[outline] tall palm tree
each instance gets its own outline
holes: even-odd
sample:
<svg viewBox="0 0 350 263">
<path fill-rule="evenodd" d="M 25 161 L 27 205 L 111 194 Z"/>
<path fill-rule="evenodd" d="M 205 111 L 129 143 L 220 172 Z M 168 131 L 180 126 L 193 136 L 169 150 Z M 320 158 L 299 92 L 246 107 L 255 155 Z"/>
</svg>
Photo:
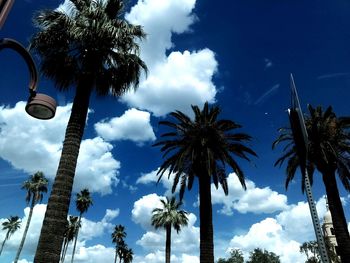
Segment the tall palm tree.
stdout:
<svg viewBox="0 0 350 263">
<path fill-rule="evenodd" d="M 6 242 L 11 236 L 13 234 L 20 228 L 21 224 L 20 218 L 17 216 L 9 216 L 11 217 L 7 218 L 7 221 L 3 222 L 2 225 L 3 226 L 2 230 L 6 230 L 7 231 L 3 242 L 2 243 L 0 251 L 0 256 L 2 252 L 5 244 Z"/>
<path fill-rule="evenodd" d="M 14 263 L 18 263 L 17 262 L 19 259 L 20 254 L 23 248 L 26 237 L 30 224 L 35 204 L 41 201 L 43 197 L 43 193 L 47 193 L 48 180 L 47 180 L 42 172 L 38 171 L 34 175 L 30 176 L 29 180 L 25 181 L 22 187 L 23 190 L 24 188 L 27 192 L 26 197 L 26 201 L 28 205 L 30 202 L 30 209 L 25 229 L 22 237 L 21 242 L 19 247 L 15 258 Z"/>
<path fill-rule="evenodd" d="M 188 222 L 187 212 L 179 209 L 182 203 L 176 201 L 175 196 L 170 199 L 166 196 L 166 200 L 160 199 L 163 206 L 162 208 L 155 208 L 152 212 L 152 224 L 156 229 L 161 228 L 165 228 L 166 232 L 166 247 L 165 258 L 166 263 L 170 263 L 171 249 L 171 230 L 173 226 L 177 233 L 181 230 L 181 226 L 186 226 Z"/>
<path fill-rule="evenodd" d="M 116 248 L 115 255 L 114 263 L 116 263 L 117 257 L 118 255 L 121 263 L 122 255 L 122 248 L 123 248 L 125 244 L 124 239 L 126 236 L 125 227 L 119 224 L 120 225 L 116 225 L 114 231 L 111 236 L 112 236 L 112 243 L 116 244 Z"/>
<path fill-rule="evenodd" d="M 305 123 L 308 135 L 308 155 L 307 166 L 311 184 L 313 181 L 313 175 L 315 168 L 322 174 L 322 178 L 325 186 L 330 210 L 332 217 L 336 239 L 337 240 L 339 256 L 341 257 L 342 262 L 346 262 L 350 257 L 350 239 L 345 216 L 340 198 L 336 180 L 336 173 L 337 173 L 343 185 L 348 192 L 350 191 L 350 135 L 349 131 L 350 125 L 350 117 L 337 117 L 333 111 L 332 107 L 328 107 L 324 112 L 321 107 L 314 108 L 308 104 L 309 115 L 305 119 Z M 280 143 L 285 142 L 287 143 L 284 149 L 284 154 L 277 160 L 275 164 L 281 166 L 287 159 L 286 180 L 286 189 L 291 180 L 293 180 L 296 171 L 300 164 L 292 134 L 290 129 L 280 129 L 280 135 L 273 144 L 273 148 Z M 304 178 L 302 178 L 302 192 L 304 189 Z"/>
<path fill-rule="evenodd" d="M 197 177 L 199 184 L 200 214 L 200 263 L 214 263 L 214 255 L 211 192 L 211 177 L 216 187 L 220 183 L 226 195 L 228 191 L 226 177 L 226 165 L 231 167 L 238 177 L 243 188 L 246 189 L 244 173 L 243 172 L 233 157 L 234 155 L 244 159 L 249 160 L 247 153 L 256 156 L 254 151 L 241 143 L 251 140 L 250 136 L 244 133 L 234 133 L 233 130 L 242 127 L 235 122 L 228 120 L 218 120 L 220 110 L 218 106 L 209 107 L 207 101 L 201 111 L 197 106 L 192 106 L 194 114 L 194 120 L 178 110 L 169 114 L 175 118 L 176 122 L 162 121 L 159 123 L 172 129 L 171 131 L 162 135 L 164 139 L 153 145 L 156 146 L 162 146 L 161 150 L 165 159 L 158 172 L 160 180 L 164 173 L 175 173 L 174 181 L 172 191 L 174 192 L 180 180 L 180 200 L 182 200 L 186 186 L 190 190 L 193 184 L 194 178 Z"/>
<path fill-rule="evenodd" d="M 64 263 L 65 258 L 69 243 L 74 240 L 75 237 L 80 226 L 78 224 L 78 218 L 80 217 L 74 216 L 69 216 L 69 220 L 67 220 L 67 227 L 64 236 L 64 240 L 63 245 L 62 254 L 60 262 L 63 263 Z"/>
<path fill-rule="evenodd" d="M 97 94 L 120 96 L 132 87 L 137 88 L 141 72 L 148 70 L 145 64 L 139 57 L 139 46 L 137 41 L 144 38 L 145 34 L 141 27 L 133 25 L 123 19 L 123 0 L 113 0 L 99 1 L 93 0 L 68 0 L 68 11 L 61 9 L 39 11 L 34 20 L 39 30 L 33 37 L 31 41 L 31 48 L 41 59 L 41 71 L 43 75 L 53 80 L 60 91 L 75 87 L 75 96 L 63 144 L 62 152 L 55 180 L 49 200 L 34 261 L 38 263 L 50 262 L 55 263 L 59 261 L 64 235 L 78 155 L 81 141 L 84 131 L 91 92 L 95 90 Z"/>
<path fill-rule="evenodd" d="M 79 229 L 81 225 L 81 221 L 82 215 L 88 211 L 89 207 L 93 204 L 92 199 L 90 195 L 90 193 L 88 189 L 84 189 L 79 193 L 77 193 L 76 198 L 76 208 L 79 212 L 79 217 L 77 225 L 76 232 L 72 254 L 71 263 L 73 263 L 75 254 L 77 239 L 78 239 Z"/>
</svg>

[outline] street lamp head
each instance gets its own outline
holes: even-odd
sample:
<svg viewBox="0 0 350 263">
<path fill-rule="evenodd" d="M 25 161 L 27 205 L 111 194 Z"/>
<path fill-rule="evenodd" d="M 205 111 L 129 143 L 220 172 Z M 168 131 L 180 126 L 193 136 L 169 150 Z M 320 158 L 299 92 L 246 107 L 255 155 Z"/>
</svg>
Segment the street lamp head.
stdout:
<svg viewBox="0 0 350 263">
<path fill-rule="evenodd" d="M 53 98 L 49 96 L 44 94 L 36 93 L 36 87 L 38 80 L 38 76 L 36 68 L 33 59 L 30 54 L 21 44 L 14 40 L 5 38 L 0 40 L 0 50 L 4 48 L 9 48 L 14 50 L 21 55 L 24 59 L 29 69 L 30 73 L 30 78 L 31 76 L 29 87 L 30 96 L 28 100 L 27 104 L 25 108 L 26 112 L 31 116 L 38 119 L 45 120 L 51 119 L 55 116 L 56 108 L 56 102 Z"/>
<path fill-rule="evenodd" d="M 56 106 L 56 101 L 51 97 L 47 95 L 38 93 L 33 96 L 30 96 L 26 105 L 25 109 L 28 114 L 33 117 L 38 119 L 47 120 L 52 118 L 55 116 Z"/>
</svg>

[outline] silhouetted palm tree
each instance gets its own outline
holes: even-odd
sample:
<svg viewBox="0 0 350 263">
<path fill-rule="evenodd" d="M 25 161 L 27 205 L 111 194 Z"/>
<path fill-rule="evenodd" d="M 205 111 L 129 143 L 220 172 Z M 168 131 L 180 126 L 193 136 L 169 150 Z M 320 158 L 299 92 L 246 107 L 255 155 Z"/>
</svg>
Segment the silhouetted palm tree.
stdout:
<svg viewBox="0 0 350 263">
<path fill-rule="evenodd" d="M 245 180 L 243 172 L 233 157 L 233 155 L 249 160 L 246 153 L 256 156 L 255 152 L 241 143 L 252 139 L 249 135 L 242 133 L 232 133 L 233 130 L 242 127 L 235 122 L 228 120 L 217 120 L 220 110 L 218 106 L 209 107 L 207 102 L 201 111 L 197 106 L 192 106 L 195 115 L 194 120 L 178 110 L 169 114 L 175 118 L 176 122 L 165 121 L 161 121 L 160 124 L 167 126 L 173 130 L 162 135 L 164 139 L 153 145 L 156 146 L 162 146 L 161 150 L 165 159 L 158 172 L 160 180 L 164 173 L 175 173 L 174 181 L 172 191 L 174 192 L 180 179 L 180 199 L 181 201 L 186 187 L 190 190 L 193 184 L 194 178 L 197 177 L 199 184 L 200 218 L 200 263 L 214 263 L 214 255 L 211 192 L 211 177 L 216 187 L 220 183 L 226 195 L 228 191 L 226 177 L 226 165 L 231 167 L 238 177 L 243 188 L 246 189 Z"/>
<path fill-rule="evenodd" d="M 126 236 L 125 227 L 119 224 L 120 225 L 116 225 L 114 231 L 111 236 L 112 236 L 112 241 L 116 246 L 115 257 L 114 262 L 116 263 L 117 257 L 118 255 L 121 263 L 122 255 L 122 249 L 125 245 L 124 239 Z"/>
<path fill-rule="evenodd" d="M 305 123 L 308 135 L 308 156 L 307 167 L 311 184 L 313 181 L 313 175 L 315 167 L 321 173 L 326 190 L 330 210 L 332 217 L 335 234 L 338 246 L 338 251 L 343 263 L 350 259 L 350 239 L 346 221 L 338 190 L 336 179 L 336 171 L 339 176 L 340 180 L 348 192 L 350 191 L 350 135 L 349 131 L 350 125 L 350 117 L 337 117 L 333 111 L 332 107 L 328 107 L 324 113 L 321 107 L 314 108 L 310 105 L 308 105 L 310 115 L 305 117 Z M 280 129 L 280 135 L 273 144 L 273 149 L 278 143 L 286 142 L 287 144 L 284 148 L 284 154 L 276 161 L 275 165 L 282 165 L 284 161 L 288 160 L 286 172 L 287 176 L 286 181 L 286 189 L 291 180 L 293 180 L 296 171 L 300 164 L 292 134 L 290 129 Z M 302 175 L 302 191 L 304 191 L 304 185 L 305 179 Z"/>
<path fill-rule="evenodd" d="M 34 19 L 39 30 L 31 40 L 31 48 L 41 59 L 41 73 L 52 80 L 60 90 L 66 90 L 75 86 L 75 97 L 63 144 L 62 153 L 55 180 L 49 200 L 34 261 L 38 263 L 55 263 L 59 262 L 70 201 L 75 172 L 80 145 L 84 131 L 91 93 L 94 89 L 99 95 L 109 95 L 120 96 L 133 87 L 137 88 L 141 71 L 147 69 L 145 64 L 139 57 L 139 48 L 137 40 L 144 38 L 145 34 L 140 26 L 135 26 L 124 20 L 122 0 L 108 0 L 104 1 L 86 0 L 67 0 L 65 9 L 45 10 L 38 13 Z"/>
<path fill-rule="evenodd" d="M 188 222 L 187 212 L 179 209 L 182 203 L 176 201 L 175 196 L 170 199 L 166 196 L 166 200 L 160 199 L 163 206 L 162 208 L 155 208 L 152 212 L 152 224 L 156 229 L 161 228 L 165 228 L 166 232 L 166 237 L 165 262 L 170 263 L 171 249 L 171 230 L 173 226 L 178 234 L 182 226 L 186 226 Z"/>
<path fill-rule="evenodd" d="M 73 263 L 75 254 L 77 239 L 78 239 L 79 229 L 81 226 L 81 221 L 82 215 L 88 211 L 89 207 L 93 204 L 92 199 L 90 195 L 90 193 L 88 189 L 84 189 L 79 193 L 77 193 L 76 198 L 76 208 L 79 212 L 79 217 L 77 225 L 76 233 L 74 241 L 74 245 L 72 253 L 71 263 Z"/>
<path fill-rule="evenodd" d="M 69 243 L 72 241 L 73 241 L 77 234 L 77 232 L 80 227 L 78 224 L 78 221 L 79 217 L 75 216 L 69 216 L 69 220 L 67 222 L 67 227 L 64 236 L 63 248 L 62 250 L 61 263 L 64 263 L 65 258 Z"/>
<path fill-rule="evenodd" d="M 13 234 L 19 229 L 21 225 L 21 221 L 19 217 L 17 216 L 9 216 L 11 217 L 7 218 L 7 221 L 3 222 L 2 225 L 3 226 L 2 230 L 6 230 L 7 231 L 3 242 L 2 243 L 0 251 L 0 256 L 2 252 L 5 244 L 6 242 L 11 236 Z"/>
<path fill-rule="evenodd" d="M 123 252 L 123 262 L 126 263 L 131 263 L 133 259 L 133 254 L 134 256 L 133 250 L 130 248 L 128 248 L 126 247 Z"/>
<path fill-rule="evenodd" d="M 23 248 L 26 237 L 30 224 L 35 204 L 41 201 L 43 197 L 43 193 L 47 193 L 48 180 L 47 180 L 42 172 L 36 172 L 34 175 L 30 176 L 29 180 L 25 181 L 22 187 L 23 190 L 24 188 L 27 192 L 26 197 L 26 201 L 28 205 L 30 202 L 30 209 L 25 229 L 15 258 L 14 263 L 16 263 L 19 259 L 20 254 Z"/>
</svg>

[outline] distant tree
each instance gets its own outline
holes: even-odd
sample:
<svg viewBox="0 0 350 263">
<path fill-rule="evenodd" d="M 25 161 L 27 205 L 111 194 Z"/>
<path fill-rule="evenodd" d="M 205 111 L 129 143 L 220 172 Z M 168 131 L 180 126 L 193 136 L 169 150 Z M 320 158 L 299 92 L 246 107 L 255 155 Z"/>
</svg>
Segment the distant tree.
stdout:
<svg viewBox="0 0 350 263">
<path fill-rule="evenodd" d="M 214 263 L 214 257 L 213 228 L 212 216 L 211 185 L 212 181 L 217 189 L 220 183 L 226 195 L 228 194 L 228 188 L 226 176 L 227 166 L 231 167 L 237 176 L 243 188 L 246 189 L 244 174 L 234 157 L 237 157 L 249 160 L 249 155 L 256 156 L 255 152 L 244 144 L 252 138 L 248 134 L 234 132 L 242 126 L 230 120 L 219 119 L 220 109 L 218 106 L 211 106 L 206 102 L 202 110 L 197 106 L 192 106 L 194 117 L 193 119 L 180 111 L 176 111 L 169 114 L 176 120 L 174 122 L 168 121 L 162 121 L 158 123 L 167 126 L 171 130 L 161 135 L 162 139 L 153 146 L 160 146 L 163 153 L 164 162 L 158 171 L 159 179 L 166 173 L 175 173 L 172 190 L 174 192 L 180 181 L 180 200 L 181 202 L 186 186 L 190 191 L 193 185 L 194 179 L 198 178 L 199 198 L 200 244 L 200 263 Z"/>
<path fill-rule="evenodd" d="M 350 238 L 346 219 L 340 197 L 336 179 L 336 174 L 338 174 L 340 181 L 348 192 L 350 191 L 350 117 L 337 117 L 332 108 L 328 107 L 324 112 L 320 106 L 315 108 L 308 104 L 309 116 L 305 116 L 305 124 L 308 135 L 308 153 L 307 168 L 311 184 L 312 184 L 314 170 L 317 169 L 321 174 L 326 190 L 329 207 L 331 214 L 336 238 L 338 246 L 338 251 L 341 258 L 342 262 L 347 262 L 350 258 Z M 286 143 L 283 155 L 276 161 L 275 165 L 281 165 L 287 160 L 286 179 L 286 189 L 288 186 L 289 182 L 293 180 L 298 167 L 302 164 L 299 159 L 291 130 L 290 128 L 280 128 L 280 135 L 273 144 L 273 148 L 280 143 Z M 305 179 L 302 174 L 302 191 L 304 191 L 305 185 Z"/>
<path fill-rule="evenodd" d="M 43 193 L 47 193 L 48 180 L 47 180 L 42 172 L 38 171 L 34 175 L 30 176 L 29 180 L 25 181 L 22 187 L 22 189 L 26 190 L 27 192 L 26 197 L 26 201 L 28 205 L 30 202 L 30 209 L 26 225 L 21 242 L 18 249 L 14 262 L 15 263 L 17 263 L 19 259 L 20 254 L 23 248 L 26 237 L 28 231 L 32 216 L 35 204 L 41 201 L 43 197 Z"/>
<path fill-rule="evenodd" d="M 2 252 L 5 244 L 6 242 L 11 236 L 13 234 L 20 228 L 21 224 L 21 222 L 18 216 L 9 216 L 11 217 L 7 218 L 7 221 L 3 222 L 2 225 L 3 226 L 2 230 L 6 230 L 7 231 L 4 239 L 2 243 L 0 251 L 0 256 Z"/>
<path fill-rule="evenodd" d="M 114 263 L 116 263 L 117 259 L 117 255 L 119 258 L 119 262 L 121 262 L 123 254 L 123 250 L 125 246 L 125 242 L 124 239 L 126 236 L 125 228 L 124 226 L 119 224 L 120 225 L 116 225 L 114 231 L 111 236 L 112 236 L 112 241 L 116 246 Z"/>
<path fill-rule="evenodd" d="M 69 243 L 74 240 L 75 237 L 80 226 L 78 224 L 78 217 L 76 216 L 69 216 L 69 220 L 67 220 L 67 226 L 66 230 L 64 234 L 64 239 L 62 252 L 61 259 L 61 263 L 63 263 L 65 259 L 65 258 Z"/>
<path fill-rule="evenodd" d="M 279 255 L 278 257 L 275 253 L 260 249 L 261 248 L 257 248 L 253 250 L 255 251 L 250 252 L 249 261 L 248 259 L 247 263 L 280 263 Z"/>
<path fill-rule="evenodd" d="M 90 195 L 90 193 L 88 189 L 84 189 L 79 193 L 77 193 L 76 198 L 76 208 L 79 212 L 78 228 L 77 228 L 75 237 L 73 250 L 72 254 L 71 263 L 75 262 L 74 261 L 74 257 L 76 248 L 77 238 L 78 240 L 79 229 L 81 225 L 81 221 L 82 215 L 88 211 L 89 207 L 93 204 L 92 199 Z"/>
<path fill-rule="evenodd" d="M 127 247 L 127 245 L 123 250 L 122 255 L 123 253 L 122 259 L 123 257 L 123 263 L 131 263 L 133 259 L 133 256 L 134 254 L 132 249 Z"/>
<path fill-rule="evenodd" d="M 227 259 L 219 258 L 217 262 L 218 263 L 244 263 L 244 259 L 242 251 L 239 249 L 232 249 L 230 252 L 230 257 Z"/>
<path fill-rule="evenodd" d="M 166 263 L 170 263 L 171 249 L 171 231 L 173 227 L 179 234 L 182 226 L 186 226 L 188 222 L 187 212 L 179 209 L 182 203 L 176 201 L 175 196 L 170 199 L 166 196 L 166 200 L 161 199 L 162 208 L 155 208 L 152 212 L 152 225 L 156 228 L 164 228 L 166 231 L 166 238 L 165 261 Z"/>
<path fill-rule="evenodd" d="M 307 259 L 308 260 L 304 263 L 321 263 L 320 255 L 319 252 L 318 243 L 315 241 L 311 241 L 307 242 L 304 242 L 300 247 L 300 253 L 304 253 L 306 255 Z"/>
</svg>

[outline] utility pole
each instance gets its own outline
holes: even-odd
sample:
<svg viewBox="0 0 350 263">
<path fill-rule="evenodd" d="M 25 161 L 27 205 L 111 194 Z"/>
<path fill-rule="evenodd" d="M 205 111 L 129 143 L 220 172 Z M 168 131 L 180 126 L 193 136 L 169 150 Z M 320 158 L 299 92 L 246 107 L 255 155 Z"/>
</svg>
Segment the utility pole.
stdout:
<svg viewBox="0 0 350 263">
<path fill-rule="evenodd" d="M 291 79 L 291 93 L 292 91 L 291 100 L 292 98 L 291 104 L 292 104 L 290 109 L 288 109 L 289 118 L 293 135 L 295 146 L 296 144 L 297 154 L 299 158 L 301 171 L 305 184 L 305 189 L 309 206 L 310 211 L 315 233 L 317 240 L 322 262 L 325 263 L 330 263 L 325 243 L 320 224 L 316 208 L 311 189 L 311 186 L 307 169 L 308 157 L 308 136 L 303 115 L 300 104 L 292 73 L 290 77 Z"/>
</svg>

